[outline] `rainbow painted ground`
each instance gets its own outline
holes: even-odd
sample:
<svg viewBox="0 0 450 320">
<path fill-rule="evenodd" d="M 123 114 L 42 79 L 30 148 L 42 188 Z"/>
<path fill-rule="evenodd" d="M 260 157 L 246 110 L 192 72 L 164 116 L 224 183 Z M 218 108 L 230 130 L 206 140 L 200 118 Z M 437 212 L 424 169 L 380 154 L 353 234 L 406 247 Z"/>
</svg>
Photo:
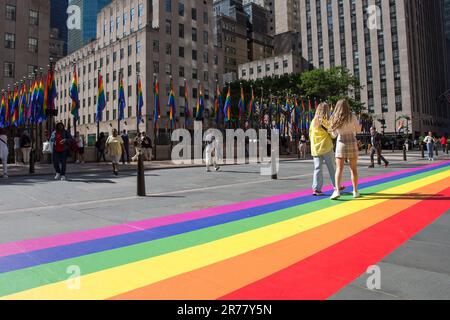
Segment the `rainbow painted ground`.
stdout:
<svg viewBox="0 0 450 320">
<path fill-rule="evenodd" d="M 353 200 L 349 194 L 337 201 L 311 196 L 308 190 L 191 212 L 108 227 L 4 244 L 0 244 L 0 298 L 5 299 L 247 299 L 326 299 L 357 278 L 371 265 L 375 264 L 450 209 L 450 161 L 404 170 L 361 180 L 361 199 Z M 75 290 L 67 272 L 73 265 L 81 270 L 80 287 Z"/>
</svg>

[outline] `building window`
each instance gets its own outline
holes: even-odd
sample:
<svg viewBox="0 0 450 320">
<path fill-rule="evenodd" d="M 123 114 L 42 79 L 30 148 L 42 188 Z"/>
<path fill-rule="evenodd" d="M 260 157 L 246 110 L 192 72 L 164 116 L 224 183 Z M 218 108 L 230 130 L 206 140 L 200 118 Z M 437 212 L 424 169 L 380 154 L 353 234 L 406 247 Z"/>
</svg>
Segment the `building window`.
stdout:
<svg viewBox="0 0 450 320">
<path fill-rule="evenodd" d="M 184 77 L 185 75 L 185 70 L 183 66 L 180 66 L 179 69 L 179 77 Z"/>
<path fill-rule="evenodd" d="M 5 33 L 5 48 L 14 49 L 15 47 L 15 34 L 7 33 Z"/>
<path fill-rule="evenodd" d="M 11 20 L 15 21 L 16 19 L 16 6 L 8 5 L 6 5 L 6 20 Z"/>
<path fill-rule="evenodd" d="M 184 53 L 184 47 L 179 47 L 179 57 L 184 58 L 185 54 Z"/>
<path fill-rule="evenodd" d="M 153 69 L 154 73 L 159 73 L 159 62 L 157 61 L 153 61 Z"/>
<path fill-rule="evenodd" d="M 208 23 L 208 13 L 209 12 L 205 11 L 203 13 L 203 23 L 207 25 Z"/>
<path fill-rule="evenodd" d="M 208 44 L 209 39 L 209 35 L 207 31 L 204 31 L 203 36 L 204 44 Z"/>
<path fill-rule="evenodd" d="M 14 68 L 14 63 L 10 62 L 4 62 L 4 77 L 9 78 L 14 78 L 14 73 L 15 75 Z"/>
<path fill-rule="evenodd" d="M 140 62 L 137 62 L 136 65 L 136 73 L 140 73 Z"/>
<path fill-rule="evenodd" d="M 159 52 L 159 41 L 157 40 L 153 40 L 153 52 Z"/>
<path fill-rule="evenodd" d="M 128 76 L 129 78 L 132 74 L 132 66 L 130 65 L 128 65 Z"/>
<path fill-rule="evenodd" d="M 195 68 L 193 68 L 192 71 L 192 77 L 193 79 L 197 79 L 198 78 L 197 73 L 198 75 L 198 70 Z"/>
<path fill-rule="evenodd" d="M 34 10 L 29 9 L 29 24 L 32 25 L 38 25 L 39 23 L 39 12 Z"/>
<path fill-rule="evenodd" d="M 192 60 L 196 61 L 197 59 L 197 50 L 192 50 Z"/>
<path fill-rule="evenodd" d="M 171 55 L 171 45 L 170 43 L 166 43 L 166 47 L 165 52 L 167 55 Z"/>
<path fill-rule="evenodd" d="M 166 29 L 166 34 L 171 35 L 171 20 L 167 19 L 166 18 L 165 31 Z"/>
<path fill-rule="evenodd" d="M 179 36 L 180 38 L 184 38 L 184 26 L 183 24 L 179 24 Z"/>
<path fill-rule="evenodd" d="M 28 51 L 29 51 L 33 53 L 37 53 L 38 49 L 38 39 L 34 38 L 29 38 L 28 43 Z"/>
<path fill-rule="evenodd" d="M 167 75 L 171 75 L 172 73 L 171 65 L 170 63 L 166 63 L 165 66 L 165 72 Z"/>
<path fill-rule="evenodd" d="M 141 43 L 142 42 L 138 41 L 136 43 L 136 54 L 140 54 L 141 50 Z"/>
<path fill-rule="evenodd" d="M 192 18 L 192 20 L 196 21 L 197 19 L 197 12 L 196 8 L 192 8 L 191 12 Z"/>
<path fill-rule="evenodd" d="M 165 0 L 165 8 L 166 12 L 171 12 L 172 7 L 171 4 L 171 0 Z"/>
<path fill-rule="evenodd" d="M 195 41 L 196 43 L 197 39 L 197 30 L 196 28 L 192 28 L 192 41 Z"/>
<path fill-rule="evenodd" d="M 184 16 L 184 4 L 180 2 L 178 5 L 178 12 L 180 16 Z"/>
</svg>

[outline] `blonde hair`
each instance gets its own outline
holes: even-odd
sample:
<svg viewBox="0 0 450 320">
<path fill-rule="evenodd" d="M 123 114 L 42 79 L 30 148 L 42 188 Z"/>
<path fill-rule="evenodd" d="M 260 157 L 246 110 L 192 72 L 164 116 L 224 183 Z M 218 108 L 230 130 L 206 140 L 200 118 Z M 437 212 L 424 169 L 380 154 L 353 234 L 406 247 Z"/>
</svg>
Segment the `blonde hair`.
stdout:
<svg viewBox="0 0 450 320">
<path fill-rule="evenodd" d="M 314 120 L 314 127 L 316 128 L 320 127 L 323 123 L 323 120 L 328 120 L 329 111 L 330 109 L 328 104 L 324 102 L 319 104 L 316 110 L 315 116 L 313 120 Z"/>
<path fill-rule="evenodd" d="M 342 99 L 337 102 L 334 112 L 330 120 L 330 131 L 335 131 L 340 128 L 347 123 L 351 121 L 353 115 L 348 102 L 346 99 Z"/>
</svg>

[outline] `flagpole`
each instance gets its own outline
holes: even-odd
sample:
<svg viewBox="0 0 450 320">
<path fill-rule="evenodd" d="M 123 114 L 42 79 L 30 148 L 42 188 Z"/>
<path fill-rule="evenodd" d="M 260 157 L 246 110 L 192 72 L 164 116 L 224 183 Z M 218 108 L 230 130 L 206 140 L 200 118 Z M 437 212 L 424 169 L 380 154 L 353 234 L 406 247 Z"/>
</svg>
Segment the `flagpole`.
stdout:
<svg viewBox="0 0 450 320">
<path fill-rule="evenodd" d="M 139 112 L 139 96 L 138 98 L 139 90 L 138 86 L 140 73 L 136 73 L 137 78 L 136 87 L 136 98 L 137 96 L 136 103 L 136 126 L 137 134 L 139 134 L 139 130 L 141 118 Z"/>
<path fill-rule="evenodd" d="M 99 140 L 100 132 L 100 128 L 99 113 L 98 115 L 99 111 L 97 107 L 97 120 L 96 118 L 97 126 L 97 141 Z M 100 75 L 100 67 L 98 70 L 97 86 L 97 90 L 99 93 Z M 97 99 L 97 106 L 99 102 L 98 101 L 100 97 L 98 94 Z"/>
<path fill-rule="evenodd" d="M 79 110 L 78 109 L 79 106 L 77 104 L 75 107 L 75 114 L 73 114 L 73 119 L 74 133 L 73 137 L 76 137 L 77 129 L 77 118 Z M 75 59 L 73 63 L 74 73 L 76 73 L 76 64 Z M 78 78 L 77 76 L 77 81 L 76 85 L 78 86 Z M 77 90 L 78 92 L 78 87 Z"/>
<path fill-rule="evenodd" d="M 118 111 L 118 123 L 117 125 L 118 133 L 120 136 L 120 128 L 121 120 L 121 116 L 120 93 L 120 89 L 122 76 L 122 72 L 120 70 L 119 73 L 119 83 L 118 98 L 119 102 Z"/>
</svg>

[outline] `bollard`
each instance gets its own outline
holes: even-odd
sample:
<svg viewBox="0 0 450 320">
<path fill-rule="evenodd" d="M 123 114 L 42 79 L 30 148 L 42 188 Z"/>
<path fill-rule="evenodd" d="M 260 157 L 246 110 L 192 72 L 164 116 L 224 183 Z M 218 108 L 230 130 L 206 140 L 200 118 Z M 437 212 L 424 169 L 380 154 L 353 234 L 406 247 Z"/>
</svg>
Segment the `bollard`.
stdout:
<svg viewBox="0 0 450 320">
<path fill-rule="evenodd" d="M 35 151 L 33 147 L 30 152 L 29 167 L 29 172 L 30 174 L 34 174 L 35 172 Z"/>
<path fill-rule="evenodd" d="M 421 153 L 422 158 L 425 158 L 424 148 L 423 144 L 420 145 Z"/>
<path fill-rule="evenodd" d="M 146 196 L 145 177 L 145 173 L 144 164 L 142 153 L 139 153 L 138 158 L 137 178 L 137 196 L 144 197 Z"/>
<path fill-rule="evenodd" d="M 447 143 L 445 146 L 445 151 L 448 156 L 449 153 L 449 146 Z"/>
<path fill-rule="evenodd" d="M 407 161 L 407 149 L 405 145 L 403 147 L 403 157 L 404 161 Z"/>
<path fill-rule="evenodd" d="M 278 179 L 276 167 L 276 156 L 274 150 L 271 150 L 271 170 L 272 174 L 271 176 L 272 180 L 276 180 Z"/>
<path fill-rule="evenodd" d="M 439 155 L 438 148 L 437 144 L 434 144 L 436 156 L 438 156 Z"/>
</svg>

